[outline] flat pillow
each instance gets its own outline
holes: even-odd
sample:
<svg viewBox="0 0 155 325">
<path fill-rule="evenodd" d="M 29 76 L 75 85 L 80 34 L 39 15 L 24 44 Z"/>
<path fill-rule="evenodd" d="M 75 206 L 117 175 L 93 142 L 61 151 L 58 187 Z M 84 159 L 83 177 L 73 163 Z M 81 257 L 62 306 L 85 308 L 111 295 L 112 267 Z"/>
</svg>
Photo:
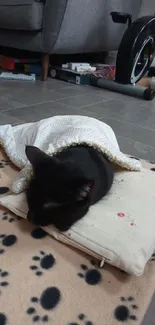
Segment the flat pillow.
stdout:
<svg viewBox="0 0 155 325">
<path fill-rule="evenodd" d="M 114 183 L 112 188 L 108 195 L 90 209 L 89 213 L 82 219 L 75 224 L 68 232 L 61 233 L 51 226 L 44 228 L 47 232 L 58 240 L 78 248 L 99 259 L 102 266 L 106 262 L 116 266 L 132 275 L 140 276 L 144 271 L 145 265 L 153 253 L 155 246 L 155 173 L 145 169 L 139 172 L 120 171 L 116 173 Z M 19 216 L 26 218 L 27 212 L 27 205 L 25 197 L 25 192 L 17 195 L 15 194 L 6 196 L 0 199 L 0 203 Z"/>
</svg>

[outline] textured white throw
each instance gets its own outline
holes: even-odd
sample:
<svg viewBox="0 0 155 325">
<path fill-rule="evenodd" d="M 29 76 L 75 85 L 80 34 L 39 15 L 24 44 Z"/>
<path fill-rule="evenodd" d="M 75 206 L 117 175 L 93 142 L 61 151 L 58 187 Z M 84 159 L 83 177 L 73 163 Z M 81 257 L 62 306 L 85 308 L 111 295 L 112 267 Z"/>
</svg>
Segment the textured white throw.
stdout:
<svg viewBox="0 0 155 325">
<path fill-rule="evenodd" d="M 119 146 L 114 133 L 110 126 L 100 121 L 90 117 L 71 115 L 73 116 L 57 116 L 42 120 L 38 122 L 24 124 L 12 127 L 11 125 L 0 126 L 0 143 L 4 149 L 7 155 L 14 164 L 21 169 L 12 185 L 12 191 L 15 193 L 19 193 L 26 189 L 28 179 L 32 176 L 32 169 L 25 155 L 25 145 L 34 145 L 50 155 L 53 155 L 65 148 L 71 145 L 84 144 L 95 147 L 106 155 L 110 161 L 125 169 L 136 171 L 141 171 L 141 164 L 138 160 L 131 159 L 125 155 L 120 151 Z"/>
</svg>

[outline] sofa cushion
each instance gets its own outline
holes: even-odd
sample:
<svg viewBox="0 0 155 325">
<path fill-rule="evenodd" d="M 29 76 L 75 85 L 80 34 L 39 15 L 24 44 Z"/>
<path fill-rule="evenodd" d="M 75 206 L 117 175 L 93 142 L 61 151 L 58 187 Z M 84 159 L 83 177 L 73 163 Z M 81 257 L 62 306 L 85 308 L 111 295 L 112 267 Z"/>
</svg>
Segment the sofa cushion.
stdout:
<svg viewBox="0 0 155 325">
<path fill-rule="evenodd" d="M 42 29 L 43 19 L 44 1 L 34 0 L 0 0 L 0 28 L 11 30 L 18 30 L 33 31 L 37 31 Z"/>
</svg>

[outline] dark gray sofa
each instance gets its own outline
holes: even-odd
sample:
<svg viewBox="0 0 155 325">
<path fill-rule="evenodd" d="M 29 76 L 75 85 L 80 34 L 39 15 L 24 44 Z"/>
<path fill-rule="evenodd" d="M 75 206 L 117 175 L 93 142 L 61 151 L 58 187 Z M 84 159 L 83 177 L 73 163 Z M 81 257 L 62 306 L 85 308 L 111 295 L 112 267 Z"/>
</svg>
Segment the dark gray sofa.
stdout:
<svg viewBox="0 0 155 325">
<path fill-rule="evenodd" d="M 43 79 L 46 80 L 49 58 L 49 54 L 65 54 L 108 51 L 117 49 L 122 36 L 125 30 L 126 26 L 112 23 L 110 11 L 124 11 L 132 14 L 134 19 L 139 15 L 141 7 L 142 0 L 0 0 L 0 46 L 9 47 L 25 50 L 33 51 L 42 53 Z"/>
</svg>

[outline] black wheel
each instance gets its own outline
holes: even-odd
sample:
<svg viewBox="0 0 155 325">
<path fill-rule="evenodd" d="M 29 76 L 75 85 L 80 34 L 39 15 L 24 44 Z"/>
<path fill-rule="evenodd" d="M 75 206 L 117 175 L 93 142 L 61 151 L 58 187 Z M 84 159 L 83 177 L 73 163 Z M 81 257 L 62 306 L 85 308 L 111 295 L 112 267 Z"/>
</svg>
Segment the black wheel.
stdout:
<svg viewBox="0 0 155 325">
<path fill-rule="evenodd" d="M 115 81 L 119 83 L 126 84 L 134 84 L 140 80 L 148 70 L 154 58 L 155 54 L 155 16 L 146 16 L 140 18 L 133 22 L 129 28 L 126 31 L 123 37 L 120 45 L 118 51 L 117 59 L 116 64 L 116 72 Z"/>
</svg>

